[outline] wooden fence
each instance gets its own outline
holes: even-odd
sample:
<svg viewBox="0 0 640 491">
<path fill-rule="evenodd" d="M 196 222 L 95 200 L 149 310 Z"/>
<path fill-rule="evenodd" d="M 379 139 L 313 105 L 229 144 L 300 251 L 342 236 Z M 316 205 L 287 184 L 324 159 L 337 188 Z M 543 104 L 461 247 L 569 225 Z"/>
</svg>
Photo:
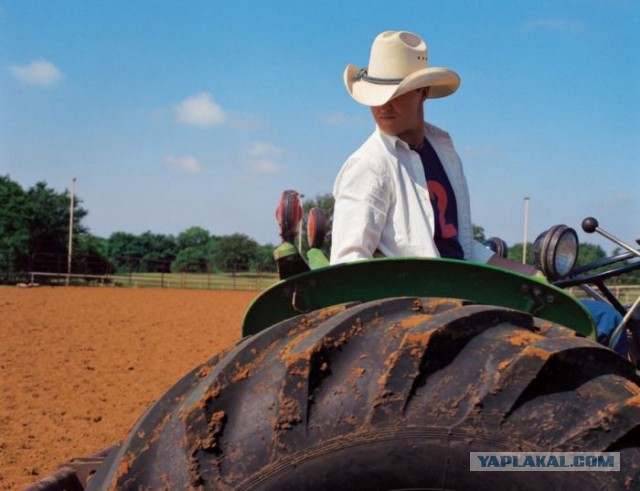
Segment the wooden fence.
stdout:
<svg viewBox="0 0 640 491">
<path fill-rule="evenodd" d="M 130 273 L 106 275 L 76 274 L 41 272 L 29 272 L 31 285 L 41 284 L 56 285 L 110 285 L 115 286 L 169 288 L 194 289 L 241 290 L 261 291 L 271 286 L 279 280 L 278 275 L 274 273 L 258 272 L 254 273 L 248 272 L 238 272 L 201 274 L 195 273 Z"/>
</svg>

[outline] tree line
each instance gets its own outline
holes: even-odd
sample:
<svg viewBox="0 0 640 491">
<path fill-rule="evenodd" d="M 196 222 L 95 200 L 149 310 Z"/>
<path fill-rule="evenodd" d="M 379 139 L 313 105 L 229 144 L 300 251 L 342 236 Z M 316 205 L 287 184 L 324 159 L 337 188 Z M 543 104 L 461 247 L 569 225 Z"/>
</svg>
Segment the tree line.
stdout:
<svg viewBox="0 0 640 491">
<path fill-rule="evenodd" d="M 148 231 L 138 235 L 125 232 L 114 232 L 108 238 L 94 237 L 82 223 L 88 212 L 81 205 L 83 200 L 75 198 L 73 211 L 72 273 L 91 274 L 103 274 L 141 272 L 185 272 L 198 273 L 232 271 L 276 271 L 272 244 L 261 245 L 247 235 L 240 233 L 218 236 L 199 226 L 191 226 L 176 236 L 159 234 Z M 0 177 L 0 282 L 6 282 L 8 278 L 31 271 L 45 271 L 66 272 L 68 247 L 71 197 L 69 191 L 58 192 L 42 181 L 25 190 L 8 176 Z M 330 193 L 302 201 L 305 217 L 313 206 L 325 209 L 329 231 L 332 221 L 334 201 Z M 605 251 L 598 245 L 581 243 L 578 264 L 582 265 L 606 257 Z M 508 258 L 518 261 L 522 259 L 523 243 L 509 247 Z M 640 283 L 640 272 L 636 271 L 618 280 L 627 283 Z M 482 243 L 485 239 L 484 228 L 474 225 L 474 238 Z M 528 244 L 526 262 L 533 265 L 532 244 Z M 306 235 L 303 230 L 300 239 L 300 246 L 306 249 Z M 323 248 L 328 255 L 331 243 L 330 234 Z"/>
<path fill-rule="evenodd" d="M 107 274 L 129 272 L 203 272 L 236 271 L 275 271 L 275 262 L 272 255 L 274 246 L 270 244 L 261 245 L 249 236 L 240 233 L 218 236 L 199 226 L 190 227 L 176 236 L 153 233 L 149 231 L 137 235 L 125 232 L 114 232 L 107 239 L 92 235 L 82 221 L 89 214 L 82 206 L 82 200 L 75 196 L 73 210 L 72 258 L 71 273 L 92 274 Z M 0 176 L 0 282 L 30 271 L 67 273 L 71 197 L 68 190 L 59 193 L 42 180 L 26 190 L 8 176 Z"/>
</svg>

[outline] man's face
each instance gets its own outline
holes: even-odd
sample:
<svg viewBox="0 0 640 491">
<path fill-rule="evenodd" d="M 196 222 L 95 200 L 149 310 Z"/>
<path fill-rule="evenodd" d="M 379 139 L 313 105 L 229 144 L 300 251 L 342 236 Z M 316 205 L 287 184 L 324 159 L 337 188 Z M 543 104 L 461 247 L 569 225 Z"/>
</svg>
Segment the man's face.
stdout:
<svg viewBox="0 0 640 491">
<path fill-rule="evenodd" d="M 404 94 L 392 100 L 381 106 L 370 107 L 374 119 L 379 128 L 385 133 L 392 136 L 396 136 L 401 138 L 408 133 L 416 131 L 416 128 L 422 128 L 423 120 L 423 103 L 426 95 L 424 89 L 419 89 Z"/>
</svg>

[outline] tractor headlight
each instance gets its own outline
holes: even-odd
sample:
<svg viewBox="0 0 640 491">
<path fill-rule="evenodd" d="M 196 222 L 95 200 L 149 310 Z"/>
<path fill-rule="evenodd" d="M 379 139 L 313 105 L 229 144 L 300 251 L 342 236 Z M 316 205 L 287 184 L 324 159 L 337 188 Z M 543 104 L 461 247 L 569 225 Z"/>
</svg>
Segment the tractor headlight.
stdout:
<svg viewBox="0 0 640 491">
<path fill-rule="evenodd" d="M 491 237 L 483 242 L 483 245 L 493 251 L 497 255 L 501 257 L 506 258 L 508 253 L 508 247 L 505 241 L 497 237 Z"/>
<path fill-rule="evenodd" d="M 533 245 L 533 252 L 535 264 L 545 275 L 548 279 L 553 280 L 567 276 L 574 267 L 578 256 L 579 248 L 578 238 L 576 232 L 571 228 L 564 225 L 555 225 L 538 236 Z"/>
</svg>

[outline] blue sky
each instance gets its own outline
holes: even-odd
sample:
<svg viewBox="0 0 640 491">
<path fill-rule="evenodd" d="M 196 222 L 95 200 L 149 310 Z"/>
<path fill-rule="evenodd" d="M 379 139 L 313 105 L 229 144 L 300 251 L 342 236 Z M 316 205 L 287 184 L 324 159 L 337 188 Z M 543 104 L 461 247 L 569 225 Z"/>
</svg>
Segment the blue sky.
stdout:
<svg viewBox="0 0 640 491">
<path fill-rule="evenodd" d="M 67 1 L 0 0 L 0 175 L 8 175 L 26 188 L 42 180 L 61 192 L 77 177 L 76 190 L 89 214 L 85 221 L 93 234 L 105 237 L 116 231 L 175 234 L 198 225 L 217 235 L 244 232 L 263 244 L 279 242 L 274 213 L 282 189 L 295 189 L 309 197 L 329 192 L 341 164 L 374 129 L 369 110 L 352 101 L 343 87 L 342 73 L 347 63 L 366 66 L 373 37 L 384 30 L 408 30 L 423 36 L 429 47 L 431 66 L 446 66 L 460 73 L 461 89 L 451 97 L 426 102 L 426 119 L 450 132 L 463 160 L 471 194 L 474 223 L 511 244 L 523 241 L 524 197 L 529 197 L 529 240 L 556 222 L 579 228 L 583 216 L 596 215 L 602 227 L 629 241 L 639 237 L 640 187 L 640 4 L 635 0 L 449 1 L 344 2 L 244 1 Z M 580 240 L 611 246 L 581 232 Z"/>
</svg>

